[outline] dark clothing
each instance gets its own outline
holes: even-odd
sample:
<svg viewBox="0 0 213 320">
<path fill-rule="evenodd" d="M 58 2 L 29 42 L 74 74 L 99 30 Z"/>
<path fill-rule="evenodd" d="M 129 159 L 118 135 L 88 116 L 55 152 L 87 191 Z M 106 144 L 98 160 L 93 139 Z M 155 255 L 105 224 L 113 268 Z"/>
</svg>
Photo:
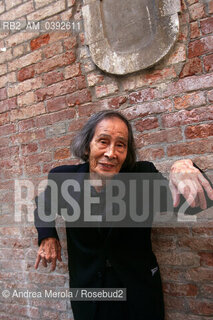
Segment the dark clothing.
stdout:
<svg viewBox="0 0 213 320">
<path fill-rule="evenodd" d="M 73 301 L 71 302 L 75 320 L 103 320 L 108 319 L 113 320 L 117 319 L 140 320 L 164 320 L 164 309 L 162 289 L 159 268 L 155 255 L 152 251 L 151 236 L 151 229 L 150 224 L 154 214 L 154 198 L 152 185 L 149 185 L 151 198 L 149 209 L 150 216 L 148 227 L 134 228 L 120 228 L 116 227 L 103 229 L 104 228 L 73 228 L 67 224 L 66 229 L 67 237 L 68 259 L 68 263 L 70 279 L 70 287 L 77 288 L 95 288 L 120 287 L 127 288 L 127 302 L 117 302 Z M 44 223 L 41 227 L 36 209 L 35 214 L 35 222 L 38 232 L 39 245 L 43 239 L 49 237 L 59 238 L 53 223 Z M 136 162 L 134 167 L 131 171 L 137 173 L 156 173 L 156 179 L 167 182 L 163 177 L 156 169 L 151 162 Z M 85 163 L 77 166 L 62 166 L 51 170 L 51 173 L 85 173 L 89 172 L 89 164 Z M 160 194 L 162 200 L 161 211 L 166 211 L 167 200 L 172 203 L 171 194 L 166 194 L 163 189 Z M 66 205 L 61 199 L 59 202 L 59 208 Z M 191 210 L 193 214 L 200 210 L 196 208 Z M 80 196 L 74 196 L 78 202 Z M 208 201 L 208 206 L 212 205 L 212 201 Z M 111 268 L 106 266 L 111 264 Z M 48 212 L 48 204 L 46 209 Z"/>
</svg>

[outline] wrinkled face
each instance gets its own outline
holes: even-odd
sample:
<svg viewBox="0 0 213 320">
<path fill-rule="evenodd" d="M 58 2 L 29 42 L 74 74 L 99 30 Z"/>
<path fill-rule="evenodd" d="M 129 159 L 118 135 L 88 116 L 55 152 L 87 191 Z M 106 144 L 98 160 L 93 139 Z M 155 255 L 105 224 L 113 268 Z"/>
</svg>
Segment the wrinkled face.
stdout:
<svg viewBox="0 0 213 320">
<path fill-rule="evenodd" d="M 125 160 L 127 155 L 128 141 L 128 129 L 125 123 L 120 119 L 116 117 L 103 119 L 96 127 L 95 132 L 93 138 L 90 143 L 89 159 L 90 167 L 90 173 L 94 173 L 103 178 L 109 178 L 113 176 L 119 172 Z"/>
</svg>

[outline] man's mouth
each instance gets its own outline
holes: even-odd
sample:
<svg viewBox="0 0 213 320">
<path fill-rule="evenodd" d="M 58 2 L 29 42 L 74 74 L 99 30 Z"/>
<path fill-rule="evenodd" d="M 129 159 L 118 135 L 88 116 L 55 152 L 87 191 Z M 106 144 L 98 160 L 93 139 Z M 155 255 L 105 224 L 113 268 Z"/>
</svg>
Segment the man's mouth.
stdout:
<svg viewBox="0 0 213 320">
<path fill-rule="evenodd" d="M 115 165 L 114 164 L 104 163 L 100 163 L 99 161 L 99 164 L 105 168 L 111 169 L 115 167 Z"/>
</svg>

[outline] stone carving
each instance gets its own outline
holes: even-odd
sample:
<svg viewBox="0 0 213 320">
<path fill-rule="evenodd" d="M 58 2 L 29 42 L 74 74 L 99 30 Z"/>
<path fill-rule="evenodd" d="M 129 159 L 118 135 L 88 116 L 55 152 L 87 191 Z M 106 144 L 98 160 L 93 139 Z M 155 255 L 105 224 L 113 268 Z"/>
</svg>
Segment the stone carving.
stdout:
<svg viewBox="0 0 213 320">
<path fill-rule="evenodd" d="M 83 13 L 86 41 L 89 46 L 92 59 L 99 68 L 109 73 L 121 75 L 131 73 L 152 66 L 166 55 L 176 41 L 179 29 L 179 24 L 178 13 L 180 10 L 180 0 L 88 0 L 84 0 Z"/>
</svg>

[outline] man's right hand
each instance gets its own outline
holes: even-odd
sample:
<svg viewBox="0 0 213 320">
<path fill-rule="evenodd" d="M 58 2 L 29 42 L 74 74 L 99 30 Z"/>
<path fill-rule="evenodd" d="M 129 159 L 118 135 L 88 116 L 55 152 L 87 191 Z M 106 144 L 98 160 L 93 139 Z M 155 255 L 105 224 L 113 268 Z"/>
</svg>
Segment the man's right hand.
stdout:
<svg viewBox="0 0 213 320">
<path fill-rule="evenodd" d="M 35 269 L 37 269 L 40 262 L 42 259 L 42 263 L 44 267 L 47 267 L 47 264 L 50 263 L 52 264 L 51 269 L 53 271 L 55 270 L 56 266 L 56 262 L 57 260 L 62 261 L 61 254 L 61 246 L 59 241 L 55 238 L 47 238 L 43 240 L 42 240 L 41 244 L 39 248 L 35 264 Z"/>
</svg>

